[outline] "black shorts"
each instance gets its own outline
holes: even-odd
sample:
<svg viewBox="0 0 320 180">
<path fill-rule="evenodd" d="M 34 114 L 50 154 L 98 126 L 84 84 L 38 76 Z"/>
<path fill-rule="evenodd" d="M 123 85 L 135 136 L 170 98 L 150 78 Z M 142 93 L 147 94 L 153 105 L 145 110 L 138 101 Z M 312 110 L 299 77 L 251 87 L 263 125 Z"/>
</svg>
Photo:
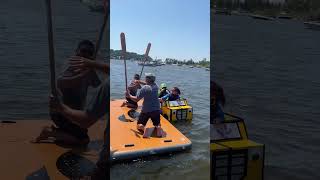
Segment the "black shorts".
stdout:
<svg viewBox="0 0 320 180">
<path fill-rule="evenodd" d="M 129 98 L 126 98 L 126 99 L 128 103 L 133 105 L 138 106 L 138 103 Z"/>
<path fill-rule="evenodd" d="M 66 118 L 60 114 L 51 114 L 51 117 L 56 126 L 61 130 L 81 140 L 89 139 L 88 132 L 88 130 L 86 129 L 84 129 L 77 125 L 71 122 Z"/>
<path fill-rule="evenodd" d="M 145 113 L 141 112 L 139 118 L 137 122 L 137 124 L 141 124 L 145 126 L 147 123 L 150 117 L 152 121 L 154 126 L 159 126 L 160 124 L 160 111 L 158 110 L 156 111 L 154 111 Z"/>
</svg>

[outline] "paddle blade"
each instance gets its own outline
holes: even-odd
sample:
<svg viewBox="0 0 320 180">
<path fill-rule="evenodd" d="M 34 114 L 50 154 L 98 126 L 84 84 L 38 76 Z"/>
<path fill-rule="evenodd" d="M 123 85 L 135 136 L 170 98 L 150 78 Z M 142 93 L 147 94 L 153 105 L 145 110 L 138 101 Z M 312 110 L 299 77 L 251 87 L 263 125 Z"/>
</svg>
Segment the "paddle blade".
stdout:
<svg viewBox="0 0 320 180">
<path fill-rule="evenodd" d="M 126 44 L 125 35 L 122 31 L 121 35 L 120 33 L 121 45 L 123 53 L 127 52 L 126 51 Z"/>
<path fill-rule="evenodd" d="M 146 48 L 145 56 L 148 56 L 149 54 L 150 49 L 151 47 L 151 43 L 148 43 L 147 50 Z"/>
</svg>

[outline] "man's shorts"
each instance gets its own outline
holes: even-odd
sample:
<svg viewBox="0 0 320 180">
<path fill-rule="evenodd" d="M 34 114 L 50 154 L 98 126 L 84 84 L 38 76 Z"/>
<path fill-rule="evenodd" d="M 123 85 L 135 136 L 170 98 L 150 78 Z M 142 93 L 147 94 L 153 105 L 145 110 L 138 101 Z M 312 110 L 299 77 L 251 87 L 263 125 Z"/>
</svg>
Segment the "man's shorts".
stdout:
<svg viewBox="0 0 320 180">
<path fill-rule="evenodd" d="M 51 117 L 56 126 L 61 130 L 75 137 L 80 140 L 90 139 L 89 138 L 88 134 L 88 130 L 86 129 L 84 129 L 77 125 L 71 122 L 66 118 L 60 114 L 51 114 Z"/>
<path fill-rule="evenodd" d="M 147 123 L 150 117 L 152 121 L 154 126 L 159 126 L 160 124 L 160 110 L 155 110 L 157 111 L 147 112 L 148 113 L 141 112 L 139 118 L 137 122 L 137 124 L 141 124 L 145 126 Z"/>
<path fill-rule="evenodd" d="M 138 107 L 138 103 L 129 98 L 126 98 L 126 99 L 128 103 L 133 105 L 137 107 Z"/>
</svg>

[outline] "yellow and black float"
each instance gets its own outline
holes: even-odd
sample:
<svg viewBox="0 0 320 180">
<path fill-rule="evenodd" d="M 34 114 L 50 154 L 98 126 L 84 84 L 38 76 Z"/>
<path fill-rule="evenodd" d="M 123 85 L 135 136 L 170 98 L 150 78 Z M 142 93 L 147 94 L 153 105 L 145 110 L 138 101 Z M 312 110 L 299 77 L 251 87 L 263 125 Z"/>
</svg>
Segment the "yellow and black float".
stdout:
<svg viewBox="0 0 320 180">
<path fill-rule="evenodd" d="M 211 136 L 211 179 L 216 180 L 228 179 L 237 180 L 262 180 L 264 176 L 264 168 L 265 146 L 264 144 L 257 143 L 248 139 L 247 131 L 244 120 L 242 118 L 226 113 L 224 122 L 220 124 L 211 124 L 210 130 Z"/>
<path fill-rule="evenodd" d="M 185 99 L 180 99 L 182 100 L 170 101 L 165 101 L 162 103 L 161 104 L 162 115 L 168 120 L 174 122 L 174 121 L 187 120 L 192 120 L 193 116 L 193 108 L 189 105 L 187 100 Z"/>
<path fill-rule="evenodd" d="M 124 100 L 118 100 L 112 100 L 110 103 L 110 153 L 111 151 L 110 159 L 112 163 L 130 160 L 147 156 L 163 154 L 187 150 L 191 148 L 191 141 L 178 130 L 167 120 L 162 116 L 160 121 L 162 129 L 166 132 L 166 137 L 156 137 L 153 133 L 149 138 L 144 138 L 142 134 L 137 130 L 137 123 L 138 113 L 141 112 L 141 102 L 138 102 L 139 106 L 137 110 L 133 110 L 127 107 L 120 107 Z M 146 128 L 151 129 L 153 126 L 151 120 L 147 122 Z"/>
</svg>

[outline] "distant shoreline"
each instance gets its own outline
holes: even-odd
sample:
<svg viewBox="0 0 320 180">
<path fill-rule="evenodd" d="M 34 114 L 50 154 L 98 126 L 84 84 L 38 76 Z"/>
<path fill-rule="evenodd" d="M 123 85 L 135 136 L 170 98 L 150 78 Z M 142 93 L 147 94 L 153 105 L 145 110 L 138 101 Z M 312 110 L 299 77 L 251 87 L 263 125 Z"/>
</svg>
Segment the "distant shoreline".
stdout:
<svg viewBox="0 0 320 180">
<path fill-rule="evenodd" d="M 187 66 L 197 68 L 210 68 L 210 61 L 205 61 L 193 62 L 192 64 L 181 61 L 176 61 L 179 63 L 170 63 L 162 62 L 164 61 L 158 62 L 153 60 L 151 61 L 147 61 L 146 64 L 152 62 L 158 64 L 164 63 L 161 65 L 172 65 L 183 66 Z M 123 60 L 122 58 L 118 57 L 119 58 L 113 57 L 111 57 L 111 59 L 116 61 Z M 140 62 L 141 64 L 141 60 L 135 59 L 129 59 L 127 60 L 138 62 L 138 63 Z M 156 64 L 155 66 L 157 66 Z"/>
<path fill-rule="evenodd" d="M 312 16 L 318 16 L 316 15 L 311 15 L 310 13 L 304 12 L 281 12 L 270 9 L 265 10 L 261 10 L 245 11 L 243 12 L 235 10 L 225 9 L 211 9 L 211 11 L 215 14 L 227 15 L 244 16 L 264 16 L 270 18 L 289 19 L 301 21 L 316 21 L 320 22 L 320 20 L 319 18 L 315 18 Z"/>
</svg>

